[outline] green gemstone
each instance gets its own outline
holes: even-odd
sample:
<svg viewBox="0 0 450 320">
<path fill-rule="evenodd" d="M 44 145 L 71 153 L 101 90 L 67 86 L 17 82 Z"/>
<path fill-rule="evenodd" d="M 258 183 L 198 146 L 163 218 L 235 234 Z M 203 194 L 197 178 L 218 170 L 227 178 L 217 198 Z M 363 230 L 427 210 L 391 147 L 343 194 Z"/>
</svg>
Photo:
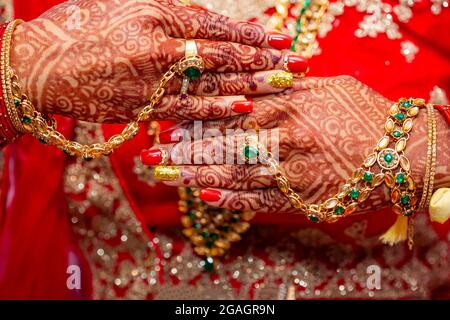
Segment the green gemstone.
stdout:
<svg viewBox="0 0 450 320">
<path fill-rule="evenodd" d="M 191 188 L 186 188 L 185 190 L 187 194 L 191 195 L 193 192 Z"/>
<path fill-rule="evenodd" d="M 214 261 L 211 257 L 207 257 L 202 261 L 203 267 L 205 271 L 210 272 L 214 271 Z"/>
<path fill-rule="evenodd" d="M 349 194 L 351 198 L 356 199 L 358 198 L 360 193 L 358 189 L 355 188 L 351 190 Z"/>
<path fill-rule="evenodd" d="M 244 156 L 248 159 L 253 159 L 257 157 L 258 157 L 259 153 L 259 149 L 253 146 L 245 146 L 244 149 Z"/>
<path fill-rule="evenodd" d="M 214 244 L 214 241 L 208 240 L 205 242 L 205 244 L 208 248 L 212 248 Z"/>
<path fill-rule="evenodd" d="M 209 233 L 206 231 L 202 231 L 201 236 L 204 238 L 208 238 L 209 237 Z"/>
<path fill-rule="evenodd" d="M 410 200 L 410 196 L 408 195 L 402 195 L 400 199 L 401 203 L 404 205 L 405 205 L 409 204 Z"/>
<path fill-rule="evenodd" d="M 187 200 L 186 203 L 189 207 L 193 206 L 193 204 L 194 204 L 192 200 Z"/>
<path fill-rule="evenodd" d="M 24 116 L 22 120 L 23 123 L 26 124 L 30 124 L 32 120 L 28 116 Z"/>
<path fill-rule="evenodd" d="M 232 217 L 231 220 L 232 223 L 236 223 L 240 220 L 238 218 L 234 217 Z"/>
<path fill-rule="evenodd" d="M 394 130 L 396 131 L 392 131 L 394 132 L 392 133 L 394 137 L 398 138 L 401 137 L 402 134 L 401 131 L 397 130 Z"/>
<path fill-rule="evenodd" d="M 66 155 L 71 156 L 73 155 L 66 149 L 63 150 L 63 151 Z"/>
<path fill-rule="evenodd" d="M 340 206 L 339 206 L 334 209 L 334 213 L 337 215 L 342 215 L 344 212 L 344 208 Z"/>
<path fill-rule="evenodd" d="M 308 219 L 312 222 L 316 223 L 319 222 L 319 218 L 317 216 L 310 214 L 309 216 L 308 214 Z"/>
<path fill-rule="evenodd" d="M 219 226 L 219 230 L 224 232 L 228 232 L 229 230 L 229 226 L 227 225 L 221 225 L 223 226 Z"/>
<path fill-rule="evenodd" d="M 405 182 L 405 177 L 404 173 L 397 173 L 396 176 L 396 182 L 401 184 Z"/>
<path fill-rule="evenodd" d="M 18 99 L 14 99 L 14 104 L 16 108 L 19 108 L 21 105 L 21 101 Z"/>
<path fill-rule="evenodd" d="M 364 174 L 363 179 L 367 182 L 371 182 L 373 178 L 373 174 L 369 171 L 366 171 Z"/>
<path fill-rule="evenodd" d="M 298 35 L 294 37 L 291 45 L 291 51 L 295 51 L 296 49 L 296 45 L 298 41 Z"/>
<path fill-rule="evenodd" d="M 189 78 L 191 80 L 196 80 L 201 76 L 201 72 L 199 68 L 191 66 L 192 67 L 189 67 L 183 72 L 185 76 Z"/>
<path fill-rule="evenodd" d="M 189 211 L 188 215 L 191 220 L 195 220 L 196 218 L 196 216 L 195 211 L 191 211 L 193 210 Z"/>
<path fill-rule="evenodd" d="M 397 119 L 399 121 L 403 121 L 405 118 L 405 114 L 403 113 L 398 113 L 395 115 L 395 119 Z"/>
<path fill-rule="evenodd" d="M 408 101 L 406 101 L 402 103 L 402 106 L 405 108 L 409 108 L 413 105 Z"/>
<path fill-rule="evenodd" d="M 211 239 L 215 241 L 219 239 L 219 235 L 217 233 L 213 233 L 210 235 Z"/>
<path fill-rule="evenodd" d="M 198 229 L 197 230 L 201 227 L 201 224 L 199 223 L 194 223 L 193 225 L 194 229 Z"/>
<path fill-rule="evenodd" d="M 40 138 L 38 139 L 41 144 L 47 144 L 47 140 L 44 139 L 44 138 Z"/>
<path fill-rule="evenodd" d="M 392 162 L 394 158 L 393 154 L 389 153 L 387 153 L 384 155 L 384 159 L 387 163 L 391 163 Z"/>
<path fill-rule="evenodd" d="M 82 158 L 84 159 L 83 160 L 87 161 L 88 162 L 93 160 L 93 157 L 86 156 Z"/>
<path fill-rule="evenodd" d="M 249 159 L 255 158 L 259 155 L 259 151 L 256 147 L 252 146 L 245 146 L 244 149 L 244 156 Z"/>
</svg>

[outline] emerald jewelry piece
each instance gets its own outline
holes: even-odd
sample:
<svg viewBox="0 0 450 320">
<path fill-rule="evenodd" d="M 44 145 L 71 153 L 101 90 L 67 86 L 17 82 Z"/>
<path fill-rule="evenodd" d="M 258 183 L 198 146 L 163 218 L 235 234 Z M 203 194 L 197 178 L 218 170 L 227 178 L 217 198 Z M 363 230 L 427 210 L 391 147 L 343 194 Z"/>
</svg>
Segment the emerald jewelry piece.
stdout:
<svg viewBox="0 0 450 320">
<path fill-rule="evenodd" d="M 189 86 L 190 81 L 194 81 L 199 79 L 204 70 L 204 62 L 201 56 L 198 55 L 197 46 L 194 40 L 186 40 L 185 51 L 185 58 L 181 59 L 177 67 L 176 71 L 179 76 L 183 77 L 182 88 L 181 86 L 180 95 L 183 100 L 187 97 L 187 93 Z"/>
</svg>

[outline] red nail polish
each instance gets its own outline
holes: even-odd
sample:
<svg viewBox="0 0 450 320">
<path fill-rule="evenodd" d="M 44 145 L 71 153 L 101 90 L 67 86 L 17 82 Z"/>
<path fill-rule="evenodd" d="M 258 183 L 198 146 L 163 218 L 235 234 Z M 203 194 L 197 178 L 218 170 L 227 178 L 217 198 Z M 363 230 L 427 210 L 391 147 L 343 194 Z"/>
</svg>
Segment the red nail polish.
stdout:
<svg viewBox="0 0 450 320">
<path fill-rule="evenodd" d="M 222 197 L 222 195 L 220 191 L 211 189 L 202 189 L 200 192 L 200 199 L 206 202 L 215 202 L 219 201 Z"/>
<path fill-rule="evenodd" d="M 247 101 L 234 101 L 232 104 L 232 111 L 238 113 L 249 113 L 253 111 L 253 101 L 249 100 L 245 100 Z"/>
<path fill-rule="evenodd" d="M 161 163 L 163 156 L 161 150 L 142 150 L 141 153 L 141 160 L 144 165 L 157 165 Z"/>
<path fill-rule="evenodd" d="M 290 49 L 293 38 L 288 35 L 287 35 L 280 33 L 272 33 L 268 35 L 268 44 L 272 47 L 279 50 L 288 49 Z"/>
<path fill-rule="evenodd" d="M 159 138 L 160 144 L 167 144 L 176 142 L 180 142 L 182 139 L 182 135 L 181 130 L 177 129 L 170 129 L 159 134 Z"/>
<path fill-rule="evenodd" d="M 287 57 L 287 67 L 290 72 L 299 73 L 306 72 L 308 67 L 308 60 L 305 58 L 298 56 L 294 56 L 292 55 Z"/>
</svg>

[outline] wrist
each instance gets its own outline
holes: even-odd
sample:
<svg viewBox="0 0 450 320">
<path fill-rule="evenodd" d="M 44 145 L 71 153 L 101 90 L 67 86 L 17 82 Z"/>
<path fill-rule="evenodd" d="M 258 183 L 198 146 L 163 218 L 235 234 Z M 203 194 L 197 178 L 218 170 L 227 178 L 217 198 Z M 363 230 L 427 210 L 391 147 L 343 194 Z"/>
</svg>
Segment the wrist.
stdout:
<svg viewBox="0 0 450 320">
<path fill-rule="evenodd" d="M 449 144 L 450 138 L 450 125 L 447 121 L 443 114 L 437 110 L 435 110 L 436 123 L 437 139 L 436 144 L 437 142 L 436 171 L 435 184 L 435 188 L 444 187 L 450 186 L 450 148 Z"/>
<path fill-rule="evenodd" d="M 24 22 L 16 27 L 12 37 L 10 56 L 10 65 L 18 77 L 23 89 L 37 110 L 41 112 L 44 111 L 38 97 L 38 86 L 46 81 L 41 79 L 46 79 L 45 71 L 37 67 L 41 62 L 39 57 L 43 57 L 43 46 L 37 44 L 39 43 L 32 40 L 32 33 L 37 37 L 34 30 L 32 32 L 31 23 L 33 22 Z M 40 70 L 39 75 L 33 76 L 33 70 Z"/>
</svg>

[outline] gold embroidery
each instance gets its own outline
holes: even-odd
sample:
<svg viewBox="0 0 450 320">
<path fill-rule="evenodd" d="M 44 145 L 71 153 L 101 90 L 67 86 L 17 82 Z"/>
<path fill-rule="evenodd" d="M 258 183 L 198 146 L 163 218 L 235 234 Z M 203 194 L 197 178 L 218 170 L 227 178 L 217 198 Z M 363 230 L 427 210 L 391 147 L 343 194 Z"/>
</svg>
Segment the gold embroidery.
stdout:
<svg viewBox="0 0 450 320">
<path fill-rule="evenodd" d="M 144 299 L 156 291 L 157 275 L 159 269 L 158 260 L 152 248 L 154 244 L 143 231 L 143 227 L 135 216 L 123 192 L 107 158 L 103 158 L 87 162 L 77 158 L 67 166 L 64 178 L 64 187 L 67 194 L 68 205 L 74 232 L 79 238 L 81 248 L 88 259 L 93 276 L 94 299 L 108 299 L 124 297 L 131 299 Z M 100 126 L 80 122 L 75 131 L 77 141 L 81 143 L 90 143 L 103 137 Z"/>
</svg>

